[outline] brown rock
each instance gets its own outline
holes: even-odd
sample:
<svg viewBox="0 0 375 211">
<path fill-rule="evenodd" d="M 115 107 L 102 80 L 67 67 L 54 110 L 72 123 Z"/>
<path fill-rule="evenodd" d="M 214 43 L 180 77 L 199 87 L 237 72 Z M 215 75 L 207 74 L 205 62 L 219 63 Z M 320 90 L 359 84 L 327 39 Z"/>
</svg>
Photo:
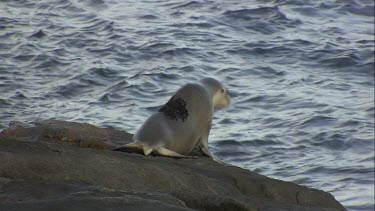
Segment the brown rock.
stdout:
<svg viewBox="0 0 375 211">
<path fill-rule="evenodd" d="M 133 153 L 127 153 L 104 150 L 130 142 L 132 136 L 124 132 L 108 129 L 99 128 L 91 125 L 52 120 L 29 127 L 20 124 L 16 127 L 5 129 L 0 136 L 0 177 L 5 178 L 0 181 L 0 210 L 15 210 L 19 209 L 36 210 L 53 210 L 63 207 L 76 210 L 91 209 L 88 203 L 96 206 L 95 210 L 169 210 L 187 210 L 191 209 L 200 210 L 346 210 L 343 206 L 338 202 L 329 193 L 288 182 L 272 179 L 237 167 L 223 166 L 204 156 L 194 159 L 178 159 L 154 156 L 145 156 Z M 18 195 L 28 184 L 30 187 L 24 195 Z M 77 189 L 72 188 L 76 183 L 80 182 Z"/>
<path fill-rule="evenodd" d="M 131 141 L 132 135 L 128 133 L 108 128 L 99 128 L 89 124 L 70 122 L 55 120 L 47 120 L 41 122 L 35 123 L 32 125 L 28 125 L 18 122 L 11 122 L 10 127 L 4 130 L 0 134 L 0 139 L 7 139 L 11 138 L 19 140 L 34 141 L 47 141 L 56 140 L 81 147 L 85 148 L 106 149 L 110 149 L 118 145 Z"/>
</svg>

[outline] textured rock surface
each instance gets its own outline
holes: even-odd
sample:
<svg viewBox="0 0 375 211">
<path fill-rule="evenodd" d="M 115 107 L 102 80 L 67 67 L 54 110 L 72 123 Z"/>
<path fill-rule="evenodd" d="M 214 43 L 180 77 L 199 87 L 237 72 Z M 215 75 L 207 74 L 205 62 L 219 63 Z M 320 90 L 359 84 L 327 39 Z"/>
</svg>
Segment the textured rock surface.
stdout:
<svg viewBox="0 0 375 211">
<path fill-rule="evenodd" d="M 205 157 L 201 157 L 194 159 L 177 159 L 111 151 L 107 150 L 131 141 L 132 134 L 111 129 L 105 129 L 86 124 L 50 120 L 30 125 L 14 122 L 0 133 L 0 210 L 143 210 L 346 210 L 329 193 L 266 177 L 237 167 L 223 166 Z"/>
</svg>

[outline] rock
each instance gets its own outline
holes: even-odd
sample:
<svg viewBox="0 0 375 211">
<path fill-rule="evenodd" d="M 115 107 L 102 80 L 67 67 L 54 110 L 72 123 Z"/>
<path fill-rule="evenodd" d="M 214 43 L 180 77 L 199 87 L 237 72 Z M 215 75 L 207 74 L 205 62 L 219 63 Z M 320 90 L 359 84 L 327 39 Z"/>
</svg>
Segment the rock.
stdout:
<svg viewBox="0 0 375 211">
<path fill-rule="evenodd" d="M 112 148 L 125 142 L 130 142 L 132 135 L 128 133 L 108 128 L 101 128 L 88 124 L 69 122 L 54 120 L 45 120 L 47 121 L 38 122 L 33 125 L 29 125 L 16 121 L 10 122 L 9 127 L 0 133 L 0 139 L 5 139 L 14 138 L 23 141 L 46 141 L 55 140 L 68 143 L 69 144 L 85 148 L 108 149 Z"/>
<path fill-rule="evenodd" d="M 112 129 L 99 128 L 92 125 L 86 124 L 53 120 L 49 120 L 29 125 L 18 123 L 0 132 L 0 210 L 145 210 L 328 210 L 346 210 L 343 206 L 329 193 L 288 182 L 272 179 L 237 167 L 220 165 L 207 157 L 201 157 L 194 159 L 179 159 L 155 156 L 144 156 L 140 154 L 119 152 L 107 150 L 130 142 L 133 135 Z"/>
<path fill-rule="evenodd" d="M 193 210 L 186 207 L 183 202 L 167 194 L 159 193 L 146 193 L 107 188 L 82 182 L 68 181 L 41 181 L 30 180 L 26 181 L 12 181 L 2 186 L 0 193 L 0 206 L 1 210 L 17 210 L 40 211 L 44 210 L 48 211 L 53 210 L 127 210 L 179 210 L 184 211 Z"/>
</svg>

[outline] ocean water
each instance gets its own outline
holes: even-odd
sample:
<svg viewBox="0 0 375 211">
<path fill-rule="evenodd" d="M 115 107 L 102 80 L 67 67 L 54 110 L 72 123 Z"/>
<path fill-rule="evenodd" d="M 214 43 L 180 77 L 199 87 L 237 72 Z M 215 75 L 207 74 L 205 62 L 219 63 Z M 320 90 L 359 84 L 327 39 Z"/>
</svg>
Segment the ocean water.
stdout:
<svg viewBox="0 0 375 211">
<path fill-rule="evenodd" d="M 374 210 L 374 0 L 257 0 L 240 1 L 222 0 L 192 1 L 172 0 L 1 0 L 0 5 L 0 129 L 7 127 L 9 121 L 16 120 L 30 122 L 51 118 L 89 123 L 104 127 L 111 127 L 134 133 L 143 121 L 169 99 L 173 92 L 186 82 L 196 81 L 206 76 L 216 77 L 229 87 L 233 104 L 227 109 L 216 111 L 210 137 L 210 150 L 224 161 L 271 177 L 328 191 L 349 210 Z"/>
</svg>

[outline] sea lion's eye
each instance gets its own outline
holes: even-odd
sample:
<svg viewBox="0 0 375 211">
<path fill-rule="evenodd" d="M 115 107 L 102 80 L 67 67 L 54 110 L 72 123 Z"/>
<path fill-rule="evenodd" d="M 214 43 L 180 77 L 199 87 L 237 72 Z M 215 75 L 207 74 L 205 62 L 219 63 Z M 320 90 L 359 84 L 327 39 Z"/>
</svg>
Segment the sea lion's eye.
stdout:
<svg viewBox="0 0 375 211">
<path fill-rule="evenodd" d="M 225 93 L 223 92 L 225 91 L 222 87 L 221 92 L 221 93 Z"/>
</svg>

